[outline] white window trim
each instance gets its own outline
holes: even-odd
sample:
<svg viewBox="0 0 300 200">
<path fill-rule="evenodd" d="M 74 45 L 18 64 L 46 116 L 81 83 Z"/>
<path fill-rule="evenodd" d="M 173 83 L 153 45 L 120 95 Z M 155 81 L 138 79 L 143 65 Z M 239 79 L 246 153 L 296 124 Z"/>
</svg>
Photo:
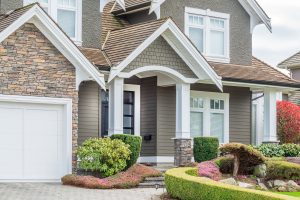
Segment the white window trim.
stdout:
<svg viewBox="0 0 300 200">
<path fill-rule="evenodd" d="M 227 93 L 221 93 L 209 92 L 197 91 L 191 90 L 191 97 L 201 98 L 204 100 L 203 117 L 203 131 L 204 137 L 210 137 L 210 114 L 213 113 L 218 113 L 218 111 L 213 111 L 215 110 L 210 109 L 210 100 L 213 99 L 220 100 L 224 100 L 224 112 L 222 110 L 222 113 L 224 113 L 224 143 L 229 143 L 229 103 L 230 95 Z"/>
<path fill-rule="evenodd" d="M 140 85 L 124 84 L 124 91 L 127 91 L 134 92 L 134 135 L 139 136 L 140 136 L 140 112 L 141 98 Z"/>
<path fill-rule="evenodd" d="M 71 36 L 71 38 L 74 42 L 76 45 L 81 46 L 82 44 L 82 0 L 76 0 L 76 10 L 74 9 L 69 9 L 65 7 L 63 8 L 62 7 L 58 5 L 58 0 L 48 0 L 48 4 L 41 4 L 42 7 L 46 7 L 48 8 L 48 12 L 49 14 L 52 18 L 54 20 L 57 22 L 57 10 L 60 8 L 64 9 L 65 10 L 71 10 L 76 12 L 75 27 L 75 36 L 73 39 Z M 23 2 L 24 6 L 36 1 L 37 0 L 24 0 Z"/>
<path fill-rule="evenodd" d="M 194 15 L 198 15 L 204 18 L 204 36 L 203 55 L 210 61 L 226 63 L 230 63 L 230 14 L 223 13 L 212 11 L 209 9 L 206 10 L 188 7 L 185 7 L 185 33 L 188 37 L 189 35 L 189 16 L 190 14 Z M 211 29 L 207 27 L 207 24 L 209 24 L 211 18 L 216 18 L 223 19 L 225 23 L 224 38 L 224 56 L 210 55 L 209 52 L 209 38 Z"/>
<path fill-rule="evenodd" d="M 62 105 L 64 106 L 63 113 L 63 128 L 65 135 L 64 133 L 65 151 L 66 159 L 64 163 L 62 163 L 62 169 L 65 174 L 69 174 L 72 173 L 72 119 L 72 99 L 64 98 L 59 98 L 41 97 L 29 96 L 7 95 L 1 95 L 0 93 L 0 102 L 26 103 L 39 104 Z M 56 180 L 58 181 L 53 181 L 56 182 L 60 182 L 60 180 Z"/>
</svg>

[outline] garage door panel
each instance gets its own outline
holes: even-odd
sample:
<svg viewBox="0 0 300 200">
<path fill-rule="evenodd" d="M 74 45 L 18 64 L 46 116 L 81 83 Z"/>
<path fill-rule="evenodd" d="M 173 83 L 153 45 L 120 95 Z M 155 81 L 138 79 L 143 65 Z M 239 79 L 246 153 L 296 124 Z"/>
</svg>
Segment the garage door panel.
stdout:
<svg viewBox="0 0 300 200">
<path fill-rule="evenodd" d="M 1 149 L 0 149 L 0 179 L 19 179 L 21 176 L 22 178 L 23 170 L 23 155 L 22 150 Z"/>
</svg>

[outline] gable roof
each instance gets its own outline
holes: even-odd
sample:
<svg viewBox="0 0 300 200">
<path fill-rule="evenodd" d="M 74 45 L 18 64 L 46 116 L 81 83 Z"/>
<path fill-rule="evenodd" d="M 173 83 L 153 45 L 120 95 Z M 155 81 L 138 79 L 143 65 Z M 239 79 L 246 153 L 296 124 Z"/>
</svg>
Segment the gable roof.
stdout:
<svg viewBox="0 0 300 200">
<path fill-rule="evenodd" d="M 278 65 L 279 68 L 289 68 L 300 67 L 300 52 L 297 52 L 280 63 Z"/>
<path fill-rule="evenodd" d="M 265 25 L 271 33 L 272 31 L 271 19 L 269 17 L 256 0 L 238 0 L 250 16 L 251 18 L 251 30 L 252 32 L 256 25 L 261 24 L 265 24 Z M 156 10 L 159 6 L 165 2 L 165 0 L 116 0 L 116 4 L 112 11 L 112 13 L 119 14 L 124 11 L 128 12 L 128 11 L 143 7 L 149 7 L 150 9 L 149 13 L 151 13 Z"/>
<path fill-rule="evenodd" d="M 289 87 L 296 88 L 300 88 L 300 82 L 292 79 L 281 72 L 262 61 L 254 57 L 252 57 L 252 66 L 236 65 L 232 64 L 214 63 L 212 62 L 210 63 L 219 76 L 221 76 L 223 81 L 241 82 L 248 83 L 252 83 L 269 85 Z"/>
<path fill-rule="evenodd" d="M 221 91 L 223 87 L 221 79 L 215 72 L 197 49 L 187 37 L 176 25 L 171 18 L 165 18 L 163 19 L 157 20 L 129 26 L 124 28 L 111 31 L 108 34 L 102 50 L 104 51 L 113 67 L 108 82 L 109 82 L 116 76 L 150 45 L 154 41 L 161 35 L 167 42 L 191 69 L 200 80 L 207 79 L 211 80 Z"/>
<path fill-rule="evenodd" d="M 88 58 L 90 62 L 97 66 L 101 66 L 105 67 L 109 65 L 109 64 L 106 59 L 103 53 L 105 53 L 99 49 L 93 48 L 89 48 L 79 47 L 79 48 L 84 55 Z"/>
<path fill-rule="evenodd" d="M 76 69 L 76 84 L 79 88 L 80 81 L 87 80 L 94 79 L 104 90 L 105 87 L 104 75 L 100 73 L 90 61 L 83 55 L 79 49 L 74 43 L 66 34 L 39 5 L 38 3 L 34 3 L 29 5 L 22 8 L 17 9 L 6 14 L 0 16 L 0 43 L 4 40 L 10 35 L 26 23 L 33 23 L 45 36 L 73 65 Z"/>
</svg>

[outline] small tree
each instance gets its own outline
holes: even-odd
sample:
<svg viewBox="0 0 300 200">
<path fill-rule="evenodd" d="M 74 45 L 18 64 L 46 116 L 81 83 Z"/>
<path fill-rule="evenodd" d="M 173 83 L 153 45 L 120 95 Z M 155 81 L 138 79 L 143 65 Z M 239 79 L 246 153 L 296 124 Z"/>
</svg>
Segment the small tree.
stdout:
<svg viewBox="0 0 300 200">
<path fill-rule="evenodd" d="M 221 147 L 220 150 L 223 154 L 230 154 L 234 156 L 234 164 L 233 175 L 235 178 L 239 174 L 243 174 L 251 168 L 257 165 L 264 163 L 265 159 L 263 155 L 252 147 L 243 144 L 237 143 L 230 143 Z"/>
<path fill-rule="evenodd" d="M 300 141 L 300 107 L 290 102 L 284 101 L 281 101 L 277 102 L 277 129 L 278 137 L 281 143 L 299 143 Z"/>
</svg>

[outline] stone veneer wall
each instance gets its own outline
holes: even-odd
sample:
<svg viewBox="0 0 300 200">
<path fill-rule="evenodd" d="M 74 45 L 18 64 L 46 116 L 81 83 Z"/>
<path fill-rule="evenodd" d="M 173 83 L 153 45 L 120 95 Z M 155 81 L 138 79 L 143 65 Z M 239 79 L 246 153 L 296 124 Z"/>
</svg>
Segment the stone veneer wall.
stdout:
<svg viewBox="0 0 300 200">
<path fill-rule="evenodd" d="M 73 170 L 76 166 L 76 160 L 75 151 L 77 147 L 78 123 L 78 93 L 76 90 L 76 76 L 74 67 L 51 43 L 33 24 L 25 24 L 1 43 L 0 44 L 0 94 L 9 95 L 36 96 L 40 97 L 71 98 L 73 101 L 73 114 L 72 118 L 73 122 L 73 136 L 72 140 L 73 148 Z"/>
</svg>

